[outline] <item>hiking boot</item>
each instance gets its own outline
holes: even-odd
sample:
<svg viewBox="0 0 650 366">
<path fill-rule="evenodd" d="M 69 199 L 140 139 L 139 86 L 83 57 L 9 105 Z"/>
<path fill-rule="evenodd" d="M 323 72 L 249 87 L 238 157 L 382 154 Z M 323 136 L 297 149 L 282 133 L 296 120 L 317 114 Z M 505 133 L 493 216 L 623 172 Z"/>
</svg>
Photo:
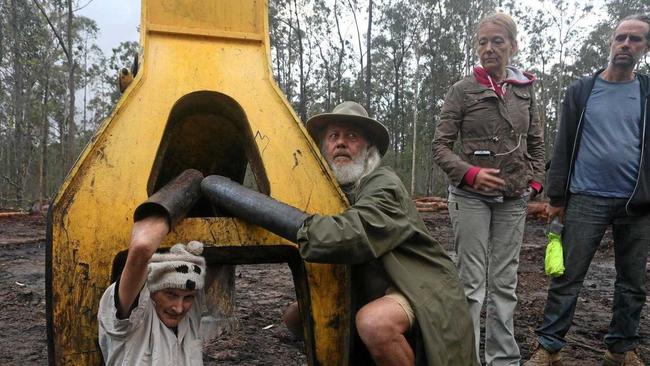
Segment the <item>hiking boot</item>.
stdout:
<svg viewBox="0 0 650 366">
<path fill-rule="evenodd" d="M 644 366 L 645 364 L 635 350 L 628 351 L 624 353 L 614 353 L 607 350 L 604 355 L 602 366 Z"/>
<path fill-rule="evenodd" d="M 542 347 L 538 345 L 536 349 L 529 360 L 524 363 L 524 366 L 562 366 L 561 356 L 559 352 L 551 353 Z"/>
</svg>

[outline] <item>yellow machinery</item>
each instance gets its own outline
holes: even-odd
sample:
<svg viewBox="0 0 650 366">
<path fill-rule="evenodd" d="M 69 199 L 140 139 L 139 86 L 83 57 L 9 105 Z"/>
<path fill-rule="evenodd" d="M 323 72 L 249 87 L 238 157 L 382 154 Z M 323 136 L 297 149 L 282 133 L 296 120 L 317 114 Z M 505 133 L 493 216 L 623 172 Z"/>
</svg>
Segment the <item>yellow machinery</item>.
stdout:
<svg viewBox="0 0 650 366">
<path fill-rule="evenodd" d="M 220 174 L 240 182 L 250 181 L 261 192 L 308 212 L 336 213 L 344 209 L 346 202 L 314 144 L 271 77 L 267 3 L 262 0 L 142 0 L 141 44 L 144 49 L 139 72 L 110 116 L 84 151 L 67 178 L 55 200 L 49 220 L 46 276 L 49 364 L 96 365 L 102 360 L 97 344 L 97 308 L 102 293 L 118 273 L 128 246 L 134 208 L 172 178 L 187 168 L 197 169 L 205 175 Z M 290 264 L 299 301 L 303 310 L 308 360 L 311 365 L 344 365 L 348 363 L 350 318 L 349 311 L 349 273 L 347 267 L 304 263 L 300 259 L 295 245 L 265 230 L 215 212 L 207 202 L 200 202 L 169 236 L 164 246 L 198 239 L 208 246 L 204 254 L 211 265 L 274 262 L 286 262 Z M 212 289 L 212 300 L 219 303 L 219 287 Z"/>
</svg>

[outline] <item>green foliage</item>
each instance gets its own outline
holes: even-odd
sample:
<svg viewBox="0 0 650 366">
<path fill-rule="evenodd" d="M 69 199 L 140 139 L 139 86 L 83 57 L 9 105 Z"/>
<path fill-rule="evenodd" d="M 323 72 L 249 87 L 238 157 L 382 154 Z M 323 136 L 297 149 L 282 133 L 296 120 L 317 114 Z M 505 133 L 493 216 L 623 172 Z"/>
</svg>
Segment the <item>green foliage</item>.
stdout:
<svg viewBox="0 0 650 366">
<path fill-rule="evenodd" d="M 633 13 L 650 13 L 648 0 L 608 0 L 598 9 L 591 0 L 542 0 L 534 4 L 520 0 L 372 0 L 372 21 L 368 25 L 370 0 L 275 0 L 269 2 L 269 20 L 273 73 L 278 84 L 302 118 L 331 109 L 343 100 L 356 100 L 367 106 L 374 117 L 386 124 L 390 131 L 391 145 L 383 163 L 393 166 L 408 187 L 414 177 L 415 195 L 446 194 L 446 177 L 432 161 L 430 146 L 444 97 L 449 87 L 469 73 L 477 62 L 473 35 L 480 17 L 499 9 L 513 15 L 519 27 L 519 52 L 513 63 L 537 75 L 537 99 L 545 126 L 547 155 L 551 152 L 563 93 L 570 82 L 607 65 L 610 32 L 618 20 Z M 136 42 L 123 42 L 106 56 L 95 44 L 100 29 L 92 19 L 74 16 L 72 26 L 72 54 L 75 62 L 73 76 L 77 95 L 73 130 L 67 125 L 69 62 L 55 32 L 64 40 L 67 36 L 67 0 L 39 0 L 43 13 L 30 1 L 0 0 L 0 174 L 0 207 L 23 207 L 38 199 L 51 197 L 69 169 L 65 157 L 77 154 L 111 112 L 120 96 L 116 84 L 119 68 L 131 66 L 140 49 Z M 639 65 L 639 72 L 650 72 L 647 57 Z M 369 28 L 371 32 L 370 45 L 365 37 Z M 74 141 L 71 146 L 68 139 L 71 133 Z"/>
</svg>

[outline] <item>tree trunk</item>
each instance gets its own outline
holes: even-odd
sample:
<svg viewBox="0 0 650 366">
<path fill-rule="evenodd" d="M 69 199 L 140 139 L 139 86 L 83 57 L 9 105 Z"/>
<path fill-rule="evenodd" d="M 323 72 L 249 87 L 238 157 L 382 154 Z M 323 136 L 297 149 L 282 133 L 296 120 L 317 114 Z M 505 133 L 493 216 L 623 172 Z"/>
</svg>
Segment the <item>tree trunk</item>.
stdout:
<svg viewBox="0 0 650 366">
<path fill-rule="evenodd" d="M 47 146 L 48 144 L 49 124 L 47 110 L 48 112 L 49 89 L 49 68 L 46 69 L 43 97 L 41 132 L 41 141 L 40 139 L 41 148 L 39 184 L 39 194 L 38 201 L 41 206 L 45 198 L 46 200 L 48 196 L 47 183 L 47 156 L 48 150 Z"/>
<path fill-rule="evenodd" d="M 75 116 L 75 82 L 74 78 L 75 68 L 74 58 L 72 45 L 73 43 L 73 34 L 72 29 L 73 17 L 72 0 L 68 0 L 67 33 L 68 65 L 68 89 L 69 97 L 67 121 L 66 148 L 66 154 L 64 159 L 65 163 L 64 172 L 71 168 L 73 162 L 75 151 L 75 137 L 76 133 Z"/>
<path fill-rule="evenodd" d="M 287 52 L 287 59 L 285 73 L 285 93 L 290 103 L 293 97 L 292 80 L 293 50 L 292 44 L 293 24 L 293 14 L 289 3 L 289 17 L 288 24 L 289 28 L 286 46 Z"/>
<path fill-rule="evenodd" d="M 278 41 L 275 46 L 276 46 L 276 59 L 275 57 L 276 69 L 275 71 L 276 75 L 276 82 L 277 82 L 280 89 L 284 90 L 285 88 L 283 81 L 283 78 L 281 72 L 282 69 L 280 61 L 282 59 L 281 54 L 281 49 L 280 42 Z"/>
<path fill-rule="evenodd" d="M 319 52 L 321 59 L 323 63 L 323 67 L 326 80 L 326 91 L 325 110 L 329 112 L 333 108 L 331 107 L 332 97 L 332 76 L 329 61 L 326 56 L 323 52 L 322 48 L 319 43 Z"/>
<path fill-rule="evenodd" d="M 367 56 L 366 67 L 365 89 L 366 107 L 368 113 L 372 115 L 371 98 L 371 67 L 372 63 L 371 56 L 371 47 L 372 39 L 371 35 L 372 27 L 372 16 L 373 0 L 369 0 L 368 11 L 368 26 L 366 38 L 366 58 Z"/>
<path fill-rule="evenodd" d="M 398 132 L 402 129 L 397 127 L 401 124 L 400 113 L 401 83 L 400 73 L 401 67 L 401 60 L 398 60 L 398 55 L 396 50 L 393 50 L 393 66 L 394 70 L 393 91 L 393 117 L 392 117 L 395 128 L 393 143 L 394 151 L 394 168 L 398 169 L 401 165 L 401 160 L 398 154 L 400 145 Z"/>
<path fill-rule="evenodd" d="M 209 342 L 219 338 L 222 334 L 231 334 L 238 326 L 238 320 L 234 313 L 235 307 L 235 265 L 219 265 L 209 264 L 208 275 L 205 292 L 206 296 L 206 301 L 207 315 L 201 318 L 202 325 L 204 341 Z"/>
<path fill-rule="evenodd" d="M 307 120 L 306 97 L 305 79 L 304 70 L 304 57 L 303 40 L 301 27 L 300 22 L 300 17 L 298 11 L 298 5 L 297 0 L 294 0 L 294 8 L 296 19 L 296 32 L 298 41 L 299 63 L 299 114 L 300 118 L 303 123 Z"/>
<path fill-rule="evenodd" d="M 88 71 L 88 46 L 87 48 L 88 42 L 88 37 L 86 33 L 83 50 L 84 54 L 84 58 L 83 81 L 83 109 L 82 130 L 81 128 L 82 133 L 85 133 L 87 126 L 87 107 Z"/>
<path fill-rule="evenodd" d="M 420 88 L 420 64 L 419 60 L 420 58 L 419 49 L 416 53 L 416 68 L 414 82 L 415 80 L 415 87 L 413 105 L 414 103 L 413 112 L 413 129 L 412 152 L 411 177 L 411 196 L 415 195 L 416 183 L 416 178 L 415 171 L 416 173 L 417 141 L 417 132 L 418 110 L 418 104 Z"/>
<path fill-rule="evenodd" d="M 358 79 L 361 85 L 362 81 L 363 83 L 364 75 L 364 69 L 363 50 L 361 38 L 358 21 L 357 22 L 356 12 L 354 6 L 350 0 L 348 0 L 348 5 L 349 5 L 352 12 L 353 18 L 355 24 L 355 28 L 357 33 L 357 38 L 358 42 L 359 52 L 360 71 Z"/>
<path fill-rule="evenodd" d="M 13 152 L 10 152 L 12 158 L 11 165 L 9 170 L 10 174 L 5 178 L 14 188 L 15 203 L 18 207 L 22 206 L 23 202 L 22 180 L 25 178 L 20 174 L 21 168 L 19 167 L 23 164 L 25 155 L 24 116 L 25 105 L 24 94 L 24 83 L 23 62 L 21 58 L 22 44 L 23 33 L 19 27 L 19 21 L 18 6 L 15 0 L 10 0 L 11 14 L 10 27 L 12 32 L 13 44 L 11 50 L 13 78 L 14 81 L 13 85 L 12 116 L 14 124 L 14 137 Z"/>
<path fill-rule="evenodd" d="M 336 100 L 335 104 L 342 100 L 342 79 L 343 77 L 342 72 L 342 68 L 343 60 L 345 56 L 345 42 L 342 35 L 340 26 L 338 10 L 338 2 L 339 1 L 335 0 L 334 5 L 334 10 L 335 22 L 340 44 L 340 49 L 338 53 L 337 72 L 336 79 L 337 91 Z"/>
</svg>

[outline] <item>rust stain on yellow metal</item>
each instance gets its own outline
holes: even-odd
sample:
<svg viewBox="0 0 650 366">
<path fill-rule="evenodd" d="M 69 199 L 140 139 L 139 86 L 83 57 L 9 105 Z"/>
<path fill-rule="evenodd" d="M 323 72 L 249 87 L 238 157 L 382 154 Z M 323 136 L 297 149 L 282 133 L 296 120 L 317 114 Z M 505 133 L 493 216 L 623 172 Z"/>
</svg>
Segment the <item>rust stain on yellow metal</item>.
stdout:
<svg viewBox="0 0 650 366">
<path fill-rule="evenodd" d="M 345 199 L 335 184 L 317 149 L 273 80 L 270 68 L 267 2 L 252 0 L 142 0 L 141 44 L 143 51 L 140 71 L 112 113 L 83 152 L 55 198 L 51 222 L 51 245 L 48 264 L 51 269 L 49 311 L 51 364 L 95 365 L 102 358 L 96 346 L 97 334 L 96 312 L 101 294 L 109 284 L 113 259 L 118 253 L 127 249 L 134 207 L 147 198 L 150 182 L 173 107 L 184 97 L 191 102 L 195 92 L 210 92 L 243 112 L 244 120 L 235 123 L 245 136 L 252 136 L 250 154 L 259 158 L 258 182 L 267 182 L 270 196 L 309 212 L 336 213 L 345 208 Z M 347 268 L 341 266 L 306 264 L 308 290 L 311 298 L 314 329 L 313 364 L 344 365 L 348 363 L 349 329 Z M 165 246 L 177 241 L 202 240 L 209 246 L 284 247 L 296 250 L 295 245 L 261 229 L 229 217 L 197 217 L 184 220 L 168 238 Z M 207 115 L 194 118 L 212 123 L 229 119 Z"/>
</svg>

